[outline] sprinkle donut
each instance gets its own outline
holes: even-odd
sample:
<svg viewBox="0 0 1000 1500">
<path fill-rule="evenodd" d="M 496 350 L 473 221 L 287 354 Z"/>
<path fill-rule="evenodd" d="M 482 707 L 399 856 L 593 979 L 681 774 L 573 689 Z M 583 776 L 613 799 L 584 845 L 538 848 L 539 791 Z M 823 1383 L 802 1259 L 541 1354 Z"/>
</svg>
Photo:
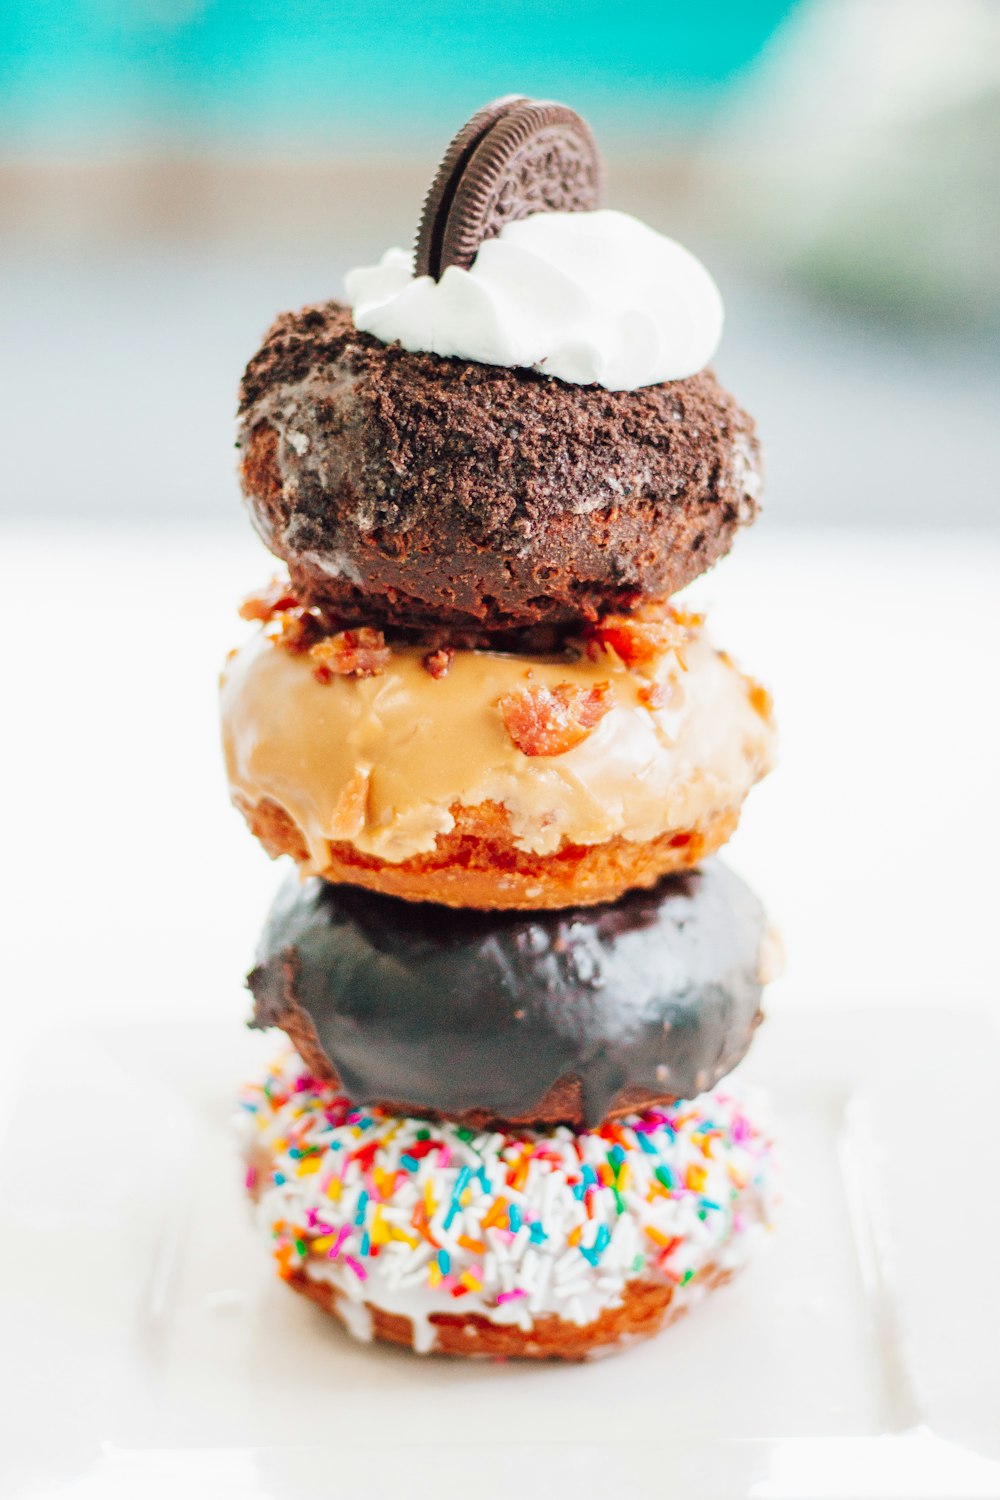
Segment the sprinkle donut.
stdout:
<svg viewBox="0 0 1000 1500">
<path fill-rule="evenodd" d="M 774 1197 L 772 1143 L 734 1094 L 721 1088 L 686 1103 L 606 1122 L 595 1131 L 483 1133 L 449 1122 L 434 1123 L 357 1107 L 309 1074 L 289 1051 L 241 1097 L 248 1190 L 284 1281 L 334 1315 L 355 1338 L 384 1340 L 420 1351 L 521 1358 L 584 1359 L 655 1332 L 741 1268 L 772 1222 Z"/>
</svg>

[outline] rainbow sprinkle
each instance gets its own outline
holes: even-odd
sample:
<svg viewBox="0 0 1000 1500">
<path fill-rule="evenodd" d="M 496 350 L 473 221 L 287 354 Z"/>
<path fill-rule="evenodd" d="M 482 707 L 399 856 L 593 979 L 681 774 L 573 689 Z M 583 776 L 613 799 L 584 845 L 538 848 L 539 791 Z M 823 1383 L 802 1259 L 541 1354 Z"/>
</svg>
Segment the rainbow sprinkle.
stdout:
<svg viewBox="0 0 1000 1500">
<path fill-rule="evenodd" d="M 307 1074 L 296 1054 L 286 1051 L 242 1096 L 248 1189 L 257 1197 L 259 1217 L 271 1236 L 279 1273 L 330 1281 L 344 1296 L 416 1318 L 457 1307 L 530 1330 L 534 1319 L 552 1313 L 583 1327 L 620 1300 L 628 1281 L 655 1275 L 694 1295 L 702 1269 L 733 1270 L 747 1258 L 749 1243 L 770 1225 L 773 1200 L 771 1140 L 749 1119 L 737 1095 L 720 1089 L 684 1103 L 615 1121 L 588 1132 L 478 1132 L 452 1124 L 391 1116 L 376 1108 L 359 1108 Z"/>
</svg>

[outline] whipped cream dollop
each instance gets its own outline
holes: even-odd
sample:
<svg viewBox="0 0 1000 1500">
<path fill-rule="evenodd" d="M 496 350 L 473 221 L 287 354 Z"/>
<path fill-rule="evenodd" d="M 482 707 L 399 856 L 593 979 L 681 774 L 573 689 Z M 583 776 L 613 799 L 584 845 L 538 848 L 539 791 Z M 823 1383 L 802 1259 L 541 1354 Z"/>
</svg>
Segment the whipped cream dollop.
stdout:
<svg viewBox="0 0 1000 1500">
<path fill-rule="evenodd" d="M 700 261 L 682 246 L 629 215 L 612 209 L 589 212 L 545 212 L 505 224 L 497 237 L 483 242 L 469 271 L 450 265 L 439 279 L 414 276 L 412 255 L 400 249 L 389 250 L 377 266 L 353 269 L 345 278 L 355 326 L 386 343 L 399 342 L 403 348 L 497 365 L 531 368 L 574 384 L 597 384 L 609 390 L 628 390 L 694 375 L 708 363 L 720 343 L 724 311 L 717 285 Z"/>
</svg>

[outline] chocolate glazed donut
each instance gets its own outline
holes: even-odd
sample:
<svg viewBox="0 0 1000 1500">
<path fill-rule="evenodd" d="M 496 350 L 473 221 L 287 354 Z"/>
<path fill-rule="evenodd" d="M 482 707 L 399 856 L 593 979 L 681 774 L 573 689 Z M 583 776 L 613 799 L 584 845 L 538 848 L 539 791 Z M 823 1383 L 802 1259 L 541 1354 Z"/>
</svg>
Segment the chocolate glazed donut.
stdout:
<svg viewBox="0 0 1000 1500">
<path fill-rule="evenodd" d="M 697 870 L 665 879 L 652 891 L 635 891 L 613 905 L 534 913 L 462 911 L 417 904 L 319 880 L 288 879 L 274 902 L 248 983 L 256 1002 L 252 1026 L 284 1029 L 313 1073 L 338 1084 L 356 1103 L 378 1103 L 394 1112 L 448 1118 L 476 1127 L 511 1125 L 593 1127 L 606 1117 L 703 1093 L 740 1061 L 760 1020 L 761 961 L 766 925 L 762 906 L 740 879 L 715 860 Z"/>
</svg>

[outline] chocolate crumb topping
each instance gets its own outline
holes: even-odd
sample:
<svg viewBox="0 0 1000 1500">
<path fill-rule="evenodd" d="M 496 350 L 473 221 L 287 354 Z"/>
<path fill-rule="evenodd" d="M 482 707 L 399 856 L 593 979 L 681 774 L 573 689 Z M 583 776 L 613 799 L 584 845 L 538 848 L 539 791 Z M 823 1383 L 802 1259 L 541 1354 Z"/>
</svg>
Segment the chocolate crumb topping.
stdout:
<svg viewBox="0 0 1000 1500">
<path fill-rule="evenodd" d="M 560 629 L 672 594 L 720 558 L 757 512 L 761 458 L 752 420 L 707 369 L 690 378 L 625 392 L 570 385 L 535 372 L 408 352 L 355 330 L 349 308 L 332 301 L 280 316 L 247 368 L 240 391 L 242 483 L 256 526 L 271 551 L 288 563 L 295 597 L 342 623 L 466 632 L 466 640 L 546 627 Z"/>
</svg>

